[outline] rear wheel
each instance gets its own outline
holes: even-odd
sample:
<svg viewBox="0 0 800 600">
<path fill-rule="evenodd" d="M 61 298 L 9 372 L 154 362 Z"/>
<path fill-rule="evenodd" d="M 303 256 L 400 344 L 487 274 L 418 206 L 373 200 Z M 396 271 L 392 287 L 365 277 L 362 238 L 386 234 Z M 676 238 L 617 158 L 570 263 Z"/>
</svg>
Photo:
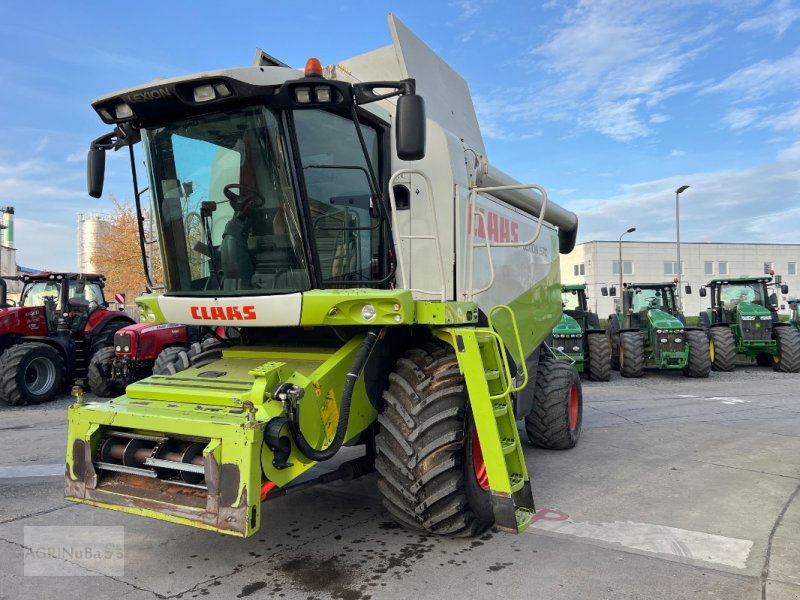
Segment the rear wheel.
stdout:
<svg viewBox="0 0 800 600">
<path fill-rule="evenodd" d="M 708 330 L 709 340 L 709 351 L 712 369 L 716 371 L 730 371 L 734 369 L 736 360 L 736 347 L 734 335 L 730 328 L 726 326 L 720 327 L 713 327 Z"/>
<path fill-rule="evenodd" d="M 602 333 L 589 333 L 588 336 L 588 370 L 590 379 L 596 381 L 609 381 L 611 368 L 611 352 L 608 339 L 606 335 Z"/>
<path fill-rule="evenodd" d="M 547 360 L 539 364 L 535 385 L 533 410 L 525 419 L 525 427 L 530 443 L 541 448 L 562 450 L 574 447 L 578 442 L 582 426 L 582 389 L 579 375 L 571 364 Z"/>
<path fill-rule="evenodd" d="M 29 404 L 38 404 L 51 400 L 62 387 L 65 377 L 64 361 L 58 351 L 48 345 L 36 342 L 19 344 L 5 351 L 0 359 L 0 395 L 5 402 L 13 406 Z"/>
<path fill-rule="evenodd" d="M 173 375 L 191 367 L 202 366 L 222 358 L 222 352 L 224 345 L 214 338 L 208 338 L 201 343 L 197 341 L 188 348 L 182 347 L 167 347 L 159 354 L 154 363 L 153 374 L 160 375 Z"/>
<path fill-rule="evenodd" d="M 773 335 L 778 344 L 778 354 L 773 361 L 773 370 L 783 372 L 796 372 L 800 371 L 800 333 L 795 328 L 782 326 L 774 328 Z"/>
<path fill-rule="evenodd" d="M 398 522 L 410 528 L 436 534 L 474 536 L 492 525 L 494 519 L 483 459 L 469 408 L 465 382 L 453 350 L 448 346 L 431 343 L 423 348 L 410 350 L 397 363 L 395 372 L 389 375 L 389 387 L 384 393 L 384 409 L 378 418 L 379 428 L 376 438 L 376 467 L 379 474 L 378 487 L 383 497 L 384 506 Z"/>
<path fill-rule="evenodd" d="M 644 344 L 642 336 L 638 331 L 627 331 L 619 333 L 620 367 L 620 372 L 623 377 L 634 378 L 642 377 L 644 373 Z"/>
<path fill-rule="evenodd" d="M 708 378 L 711 368 L 711 363 L 708 339 L 703 331 L 695 330 L 685 331 L 685 338 L 688 349 L 688 362 L 686 366 L 683 370 L 684 376 L 695 378 Z"/>
<path fill-rule="evenodd" d="M 90 390 L 96 395 L 100 397 L 115 397 L 122 394 L 126 386 L 126 382 L 113 379 L 112 369 L 115 356 L 115 349 L 112 347 L 108 347 L 98 350 L 92 357 L 88 368 L 87 379 Z"/>
</svg>

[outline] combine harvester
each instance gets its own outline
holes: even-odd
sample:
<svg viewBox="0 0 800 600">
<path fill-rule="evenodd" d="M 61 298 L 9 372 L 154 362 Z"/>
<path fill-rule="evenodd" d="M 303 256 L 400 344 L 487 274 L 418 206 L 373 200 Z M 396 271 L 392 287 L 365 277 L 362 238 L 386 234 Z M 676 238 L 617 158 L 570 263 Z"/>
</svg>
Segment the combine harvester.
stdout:
<svg viewBox="0 0 800 600">
<path fill-rule="evenodd" d="M 89 194 L 100 197 L 105 151 L 126 148 L 135 169 L 134 145 L 140 143 L 146 161 L 165 274 L 166 293 L 137 300 L 149 322 L 226 327 L 226 345 L 186 354 L 171 370 L 128 385 L 124 396 L 103 403 L 77 402 L 69 411 L 66 496 L 70 500 L 240 536 L 252 536 L 261 526 L 263 501 L 304 485 L 296 479 L 347 445 L 364 444 L 367 453 L 319 479 L 356 476 L 376 469 L 385 507 L 404 526 L 439 534 L 473 535 L 491 526 L 516 533 L 530 525 L 534 500 L 515 421 L 524 419 L 530 441 L 547 448 L 572 448 L 580 435 L 582 411 L 580 378 L 572 365 L 540 359 L 541 345 L 561 316 L 559 254 L 572 251 L 577 233 L 577 216 L 549 200 L 541 186 L 520 184 L 489 164 L 466 82 L 391 15 L 392 45 L 321 70 L 314 58 L 301 73 L 261 53 L 255 66 L 159 80 L 95 99 L 93 109 L 115 130 L 93 142 L 89 154 Z"/>
</svg>

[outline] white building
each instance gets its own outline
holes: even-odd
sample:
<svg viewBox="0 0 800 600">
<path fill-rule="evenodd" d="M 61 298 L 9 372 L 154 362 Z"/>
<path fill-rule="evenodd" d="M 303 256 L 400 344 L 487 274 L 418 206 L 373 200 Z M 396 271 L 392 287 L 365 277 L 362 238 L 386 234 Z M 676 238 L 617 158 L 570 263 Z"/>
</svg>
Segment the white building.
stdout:
<svg viewBox="0 0 800 600">
<path fill-rule="evenodd" d="M 759 276 L 771 269 L 789 286 L 788 296 L 779 295 L 780 305 L 785 305 L 785 297 L 800 296 L 800 277 L 797 272 L 800 261 L 800 244 L 685 243 L 681 242 L 682 288 L 687 282 L 692 288 L 691 296 L 681 292 L 684 313 L 689 317 L 709 307 L 710 297 L 701 298 L 698 293 L 700 286 L 712 279 L 726 277 Z M 601 296 L 602 286 L 616 286 L 619 296 L 619 258 L 620 244 L 616 241 L 593 241 L 577 245 L 571 254 L 561 257 L 561 275 L 563 283 L 586 283 L 590 307 L 603 319 L 613 312 L 617 298 Z M 622 239 L 623 281 L 627 283 L 656 283 L 673 281 L 677 273 L 677 250 L 675 242 L 649 242 L 627 241 Z M 783 307 L 782 313 L 788 313 L 788 307 Z"/>
</svg>

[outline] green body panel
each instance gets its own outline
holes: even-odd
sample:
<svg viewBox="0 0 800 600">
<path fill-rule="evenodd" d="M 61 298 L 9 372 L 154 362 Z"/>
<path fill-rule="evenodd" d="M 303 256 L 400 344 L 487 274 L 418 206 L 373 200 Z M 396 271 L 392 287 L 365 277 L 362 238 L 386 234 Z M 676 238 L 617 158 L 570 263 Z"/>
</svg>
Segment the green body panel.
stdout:
<svg viewBox="0 0 800 600">
<path fill-rule="evenodd" d="M 778 347 L 775 339 L 748 339 L 741 326 L 748 321 L 756 330 L 761 328 L 762 322 L 767 321 L 771 326 L 772 318 L 772 313 L 765 307 L 759 304 L 743 302 L 736 306 L 736 321 L 730 325 L 735 337 L 737 353 L 751 358 L 761 354 L 770 354 L 774 356 L 778 356 Z"/>
<path fill-rule="evenodd" d="M 562 316 L 560 269 L 558 259 L 554 258 L 547 275 L 533 287 L 508 303 L 517 323 L 523 356 L 519 356 L 518 350 L 510 346 L 509 349 L 516 364 L 520 364 L 534 352 L 550 334 L 553 328 Z M 511 317 L 505 313 L 497 316 L 494 322 L 495 329 L 504 340 L 513 340 L 515 335 Z M 554 235 L 551 241 L 553 248 L 553 256 L 558 257 L 557 241 Z"/>
<path fill-rule="evenodd" d="M 646 311 L 646 322 L 640 323 L 639 330 L 644 340 L 645 357 L 645 364 L 663 369 L 684 369 L 688 363 L 689 353 L 688 346 L 683 342 L 683 349 L 678 351 L 664 350 L 662 341 L 664 335 L 676 337 L 676 332 L 684 332 L 684 326 L 679 319 L 667 311 L 653 308 Z M 625 329 L 625 319 L 622 313 L 618 312 L 614 314 L 621 329 Z"/>
<path fill-rule="evenodd" d="M 378 290 L 369 288 L 357 289 L 327 290 L 314 290 L 303 292 L 302 310 L 300 320 L 300 326 L 331 325 L 335 326 L 356 325 L 396 325 L 413 323 L 415 318 L 414 301 L 409 290 Z M 376 311 L 375 317 L 368 321 L 360 314 L 364 305 L 371 305 Z"/>
<path fill-rule="evenodd" d="M 584 344 L 584 332 L 579 322 L 565 312 L 552 331 L 553 339 L 553 354 L 556 360 L 563 360 L 573 363 L 579 373 L 583 373 L 587 365 Z M 574 350 L 577 346 L 578 350 Z"/>
<path fill-rule="evenodd" d="M 415 322 L 419 324 L 436 325 L 473 324 L 478 322 L 478 307 L 476 303 L 468 302 L 449 302 L 417 301 Z"/>
</svg>

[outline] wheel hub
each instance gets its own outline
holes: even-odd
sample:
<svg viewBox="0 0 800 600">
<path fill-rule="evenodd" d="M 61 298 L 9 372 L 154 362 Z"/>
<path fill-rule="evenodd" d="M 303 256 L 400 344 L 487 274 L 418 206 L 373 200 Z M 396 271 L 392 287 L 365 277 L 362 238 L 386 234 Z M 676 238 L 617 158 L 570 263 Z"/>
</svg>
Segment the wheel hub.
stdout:
<svg viewBox="0 0 800 600">
<path fill-rule="evenodd" d="M 29 363 L 25 370 L 24 378 L 26 386 L 31 394 L 40 395 L 48 391 L 54 383 L 56 378 L 56 370 L 54 365 L 46 359 L 41 357 L 37 357 Z"/>
</svg>

